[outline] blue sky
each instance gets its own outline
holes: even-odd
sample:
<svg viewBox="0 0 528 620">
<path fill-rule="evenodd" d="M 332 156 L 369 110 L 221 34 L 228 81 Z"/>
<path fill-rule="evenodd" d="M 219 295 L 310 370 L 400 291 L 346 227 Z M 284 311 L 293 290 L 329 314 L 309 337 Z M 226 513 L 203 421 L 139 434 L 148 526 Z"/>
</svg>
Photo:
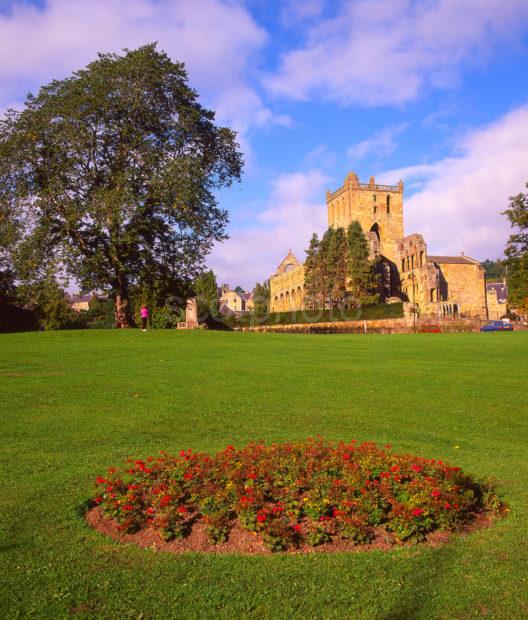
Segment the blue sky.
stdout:
<svg viewBox="0 0 528 620">
<path fill-rule="evenodd" d="M 395 183 L 401 178 L 405 181 L 405 231 L 424 233 L 431 254 L 464 252 L 479 259 L 500 257 L 510 229 L 500 212 L 506 208 L 509 196 L 522 191 L 528 179 L 528 2 L 524 0 L 246 0 L 0 0 L 0 109 L 22 106 L 25 94 L 54 78 L 61 78 L 90 61 L 98 51 L 118 51 L 156 40 L 174 60 L 183 60 L 204 104 L 216 110 L 218 122 L 237 128 L 247 163 L 242 183 L 220 194 L 221 205 L 230 211 L 229 240 L 215 248 L 208 260 L 222 282 L 249 287 L 267 278 L 291 247 L 300 259 L 312 232 L 326 229 L 325 189 L 338 187 L 349 170 L 355 170 L 364 181 L 373 173 L 379 181 Z"/>
</svg>

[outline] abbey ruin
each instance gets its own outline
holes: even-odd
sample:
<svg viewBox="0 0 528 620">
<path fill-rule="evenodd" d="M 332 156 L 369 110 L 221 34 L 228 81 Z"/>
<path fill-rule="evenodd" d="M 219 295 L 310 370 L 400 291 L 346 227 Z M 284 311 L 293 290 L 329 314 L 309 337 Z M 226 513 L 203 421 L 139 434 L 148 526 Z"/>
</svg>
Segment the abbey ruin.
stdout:
<svg viewBox="0 0 528 620">
<path fill-rule="evenodd" d="M 379 185 L 372 176 L 368 183 L 360 183 L 357 175 L 351 171 L 346 177 L 343 186 L 333 192 L 327 191 L 326 196 L 328 226 L 347 228 L 354 219 L 359 222 L 370 244 L 371 258 L 382 261 L 384 275 L 380 291 L 382 301 L 398 299 L 411 304 L 411 308 L 420 315 L 439 318 L 449 316 L 488 318 L 485 276 L 484 271 L 479 261 L 462 254 L 458 256 L 435 256 L 427 254 L 427 245 L 422 235 L 415 233 L 405 236 L 403 216 L 403 182 L 393 185 Z M 305 303 L 304 267 L 290 251 L 270 279 L 271 299 L 271 311 L 275 312 L 304 309 Z"/>
</svg>

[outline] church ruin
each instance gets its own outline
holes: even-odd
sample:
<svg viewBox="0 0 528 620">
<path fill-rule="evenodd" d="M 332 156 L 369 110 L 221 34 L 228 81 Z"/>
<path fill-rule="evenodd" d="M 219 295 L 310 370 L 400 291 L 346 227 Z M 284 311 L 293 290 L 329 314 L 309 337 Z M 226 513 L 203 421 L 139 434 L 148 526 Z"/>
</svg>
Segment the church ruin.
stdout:
<svg viewBox="0 0 528 620">
<path fill-rule="evenodd" d="M 488 318 L 485 275 L 480 262 L 463 254 L 459 256 L 435 256 L 427 254 L 427 247 L 423 236 L 415 233 L 405 236 L 403 217 L 403 196 L 404 186 L 402 180 L 396 185 L 379 185 L 372 176 L 368 183 L 361 183 L 354 172 L 349 172 L 343 186 L 333 192 L 327 191 L 326 195 L 328 226 L 347 228 L 352 221 L 358 220 L 370 244 L 371 256 L 383 262 L 383 280 L 381 288 L 382 301 L 396 297 L 411 304 L 412 309 L 424 316 L 441 317 L 452 316 Z M 304 308 L 305 289 L 303 264 L 290 251 L 270 279 L 271 299 L 270 308 L 272 312 L 300 310 Z"/>
</svg>

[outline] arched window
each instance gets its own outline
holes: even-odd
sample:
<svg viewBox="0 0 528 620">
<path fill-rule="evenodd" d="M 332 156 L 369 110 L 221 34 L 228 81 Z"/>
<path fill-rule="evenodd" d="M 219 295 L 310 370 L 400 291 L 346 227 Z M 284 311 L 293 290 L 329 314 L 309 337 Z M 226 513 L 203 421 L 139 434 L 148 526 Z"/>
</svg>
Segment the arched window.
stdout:
<svg viewBox="0 0 528 620">
<path fill-rule="evenodd" d="M 378 239 L 379 242 L 380 240 L 380 231 L 379 227 L 377 223 L 373 224 L 370 230 L 370 232 L 374 232 L 376 235 Z"/>
<path fill-rule="evenodd" d="M 386 212 L 389 213 L 390 213 L 390 195 L 387 195 L 386 198 Z"/>
</svg>

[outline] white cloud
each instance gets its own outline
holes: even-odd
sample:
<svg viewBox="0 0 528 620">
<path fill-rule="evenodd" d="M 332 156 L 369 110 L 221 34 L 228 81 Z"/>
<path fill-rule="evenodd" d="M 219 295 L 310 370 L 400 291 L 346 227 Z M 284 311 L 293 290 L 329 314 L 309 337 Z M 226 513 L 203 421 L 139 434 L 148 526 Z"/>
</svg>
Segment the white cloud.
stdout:
<svg viewBox="0 0 528 620">
<path fill-rule="evenodd" d="M 528 132 L 528 104 L 515 110 L 488 126 L 474 130 L 466 135 L 457 146 L 456 155 L 436 162 L 389 171 L 376 177 L 381 182 L 393 182 L 401 178 L 416 190 L 405 202 L 405 233 L 422 232 L 428 244 L 428 250 L 433 254 L 458 254 L 462 251 L 469 255 L 479 259 L 500 257 L 511 230 L 508 221 L 501 213 L 508 205 L 509 197 L 523 191 L 528 180 L 527 156 Z"/>
<path fill-rule="evenodd" d="M 357 161 L 364 159 L 367 155 L 374 155 L 377 159 L 381 159 L 393 153 L 397 146 L 396 137 L 402 133 L 408 127 L 408 123 L 402 123 L 395 126 L 386 128 L 375 134 L 370 138 L 352 145 L 347 149 L 347 155 L 350 160 Z"/>
<path fill-rule="evenodd" d="M 484 61 L 497 45 L 516 45 L 522 34 L 528 30 L 528 3 L 524 0 L 432 0 L 416 2 L 412 0 L 358 0 L 354 2 L 343 2 L 337 16 L 322 21 L 308 30 L 305 45 L 284 54 L 278 72 L 267 77 L 266 84 L 271 92 L 289 98 L 305 100 L 315 96 L 344 104 L 375 105 L 397 105 L 415 100 L 426 86 L 443 87 L 450 86 L 457 80 L 459 67 L 464 63 Z"/>
<path fill-rule="evenodd" d="M 317 170 L 305 172 L 282 174 L 273 182 L 268 203 L 262 211 L 250 215 L 252 223 L 247 227 L 230 231 L 230 239 L 216 246 L 209 258 L 208 263 L 215 272 L 219 281 L 225 281 L 234 286 L 239 284 L 251 290 L 257 281 L 262 282 L 270 276 L 287 253 L 288 249 L 292 250 L 299 260 L 304 260 L 304 251 L 313 232 L 323 233 L 327 226 L 327 220 L 323 186 L 330 180 Z"/>
<path fill-rule="evenodd" d="M 205 103 L 216 109 L 219 122 L 227 123 L 242 132 L 247 132 L 251 127 L 276 122 L 288 122 L 283 116 L 276 119 L 249 84 L 249 72 L 254 70 L 255 57 L 267 41 L 267 34 L 240 3 L 229 0 L 147 0 L 48 0 L 43 9 L 20 1 L 14 2 L 9 13 L 0 16 L 0 108 L 55 78 L 60 78 L 92 61 L 97 52 L 120 52 L 124 47 L 133 48 L 154 41 L 174 60 L 184 60 L 189 72 L 191 85 L 197 89 Z"/>
<path fill-rule="evenodd" d="M 337 154 L 326 145 L 320 145 L 307 153 L 303 160 L 309 165 L 307 166 L 326 170 L 335 166 L 337 159 Z"/>
<path fill-rule="evenodd" d="M 390 170 L 376 176 L 377 182 L 393 184 L 402 177 L 407 188 L 404 206 L 405 233 L 419 232 L 424 234 L 430 254 L 459 254 L 462 250 L 468 255 L 481 259 L 501 256 L 510 231 L 508 221 L 501 213 L 507 206 L 509 197 L 524 190 L 528 177 L 526 146 L 528 142 L 528 104 L 513 111 L 490 125 L 473 130 L 461 139 L 455 150 L 455 155 L 439 161 Z M 269 276 L 291 248 L 301 261 L 304 257 L 304 251 L 313 232 L 323 233 L 327 226 L 324 190 L 330 180 L 319 170 L 315 169 L 309 172 L 280 175 L 273 184 L 267 206 L 260 212 L 248 215 L 254 224 L 231 231 L 231 238 L 215 248 L 208 262 L 222 281 L 249 287 Z"/>
</svg>

